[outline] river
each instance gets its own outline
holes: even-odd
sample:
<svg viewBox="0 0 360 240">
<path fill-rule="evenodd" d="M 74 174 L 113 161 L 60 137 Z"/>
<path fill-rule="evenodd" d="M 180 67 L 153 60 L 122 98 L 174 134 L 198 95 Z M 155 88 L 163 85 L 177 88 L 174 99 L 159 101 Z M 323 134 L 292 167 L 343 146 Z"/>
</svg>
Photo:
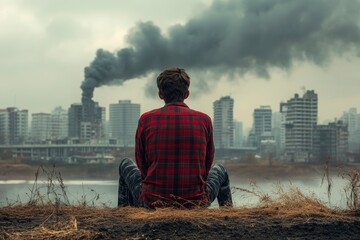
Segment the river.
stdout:
<svg viewBox="0 0 360 240">
<path fill-rule="evenodd" d="M 16 180 L 0 181 L 0 206 L 5 206 L 11 204 L 22 203 L 26 203 L 31 199 L 39 199 L 40 195 L 45 202 L 47 197 L 54 198 L 55 194 L 64 201 L 64 193 L 71 204 L 81 204 L 85 203 L 91 206 L 101 206 L 116 207 L 117 201 L 117 191 L 118 185 L 117 181 L 93 181 L 89 180 L 63 181 L 64 187 L 60 187 L 60 184 L 56 182 L 49 188 L 49 182 L 43 181 L 39 181 L 34 186 L 34 181 Z M 331 192 L 330 199 L 327 192 L 328 187 L 327 182 L 322 183 L 322 179 L 318 177 L 308 178 L 306 180 L 286 181 L 264 181 L 254 184 L 250 182 L 232 183 L 234 205 L 238 207 L 250 207 L 259 203 L 259 198 L 255 194 L 244 191 L 243 189 L 262 194 L 269 194 L 269 196 L 276 198 L 279 188 L 283 189 L 285 192 L 294 187 L 299 188 L 304 195 L 309 196 L 314 196 L 328 206 L 332 208 L 346 208 L 346 196 L 344 191 L 347 181 L 337 176 L 332 177 Z M 214 202 L 211 206 L 215 207 L 218 205 Z M 49 189 L 55 191 L 48 194 Z"/>
</svg>

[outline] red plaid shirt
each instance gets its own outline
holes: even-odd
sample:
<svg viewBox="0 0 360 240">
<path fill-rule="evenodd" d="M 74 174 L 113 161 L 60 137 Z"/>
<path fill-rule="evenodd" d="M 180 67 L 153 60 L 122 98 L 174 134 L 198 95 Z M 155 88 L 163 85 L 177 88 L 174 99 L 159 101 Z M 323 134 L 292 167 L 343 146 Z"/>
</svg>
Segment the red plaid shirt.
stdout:
<svg viewBox="0 0 360 240">
<path fill-rule="evenodd" d="M 206 182 L 209 171 L 213 162 L 214 152 L 213 133 L 211 120 L 209 116 L 205 114 L 191 109 L 183 102 L 168 103 L 164 107 L 145 113 L 140 117 L 136 134 L 136 161 L 142 176 L 142 184 L 140 197 L 144 202 L 150 206 L 156 205 L 156 202 L 165 202 L 181 200 L 191 200 L 203 202 L 207 202 L 206 189 Z"/>
</svg>

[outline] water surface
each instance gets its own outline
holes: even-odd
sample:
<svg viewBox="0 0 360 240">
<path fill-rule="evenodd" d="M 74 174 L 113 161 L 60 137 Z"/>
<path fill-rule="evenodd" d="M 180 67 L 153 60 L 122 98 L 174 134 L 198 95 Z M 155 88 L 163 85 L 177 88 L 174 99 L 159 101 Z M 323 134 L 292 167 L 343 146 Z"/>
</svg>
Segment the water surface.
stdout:
<svg viewBox="0 0 360 240">
<path fill-rule="evenodd" d="M 17 203 L 26 203 L 31 199 L 35 198 L 38 191 L 45 201 L 48 197 L 53 199 L 56 194 L 61 200 L 68 199 L 71 204 L 83 204 L 84 202 L 89 205 L 116 207 L 117 201 L 117 195 L 118 181 L 75 180 L 62 182 L 65 187 L 61 188 L 59 183 L 55 182 L 53 186 L 49 187 L 49 182 L 43 181 L 38 181 L 34 186 L 34 181 L 16 180 L 9 180 L 5 181 L 0 181 L 0 206 Z M 309 196 L 313 196 L 320 200 L 325 204 L 333 208 L 346 208 L 346 199 L 344 189 L 347 183 L 346 180 L 336 176 L 332 178 L 331 191 L 330 199 L 327 192 L 328 187 L 327 182 L 322 183 L 322 179 L 318 177 L 308 178 L 304 180 L 288 181 L 262 181 L 254 183 L 248 182 L 232 182 L 233 192 L 233 197 L 234 205 L 240 207 L 250 207 L 259 203 L 259 198 L 254 194 L 238 189 L 245 189 L 260 194 L 268 194 L 275 199 L 280 188 L 287 192 L 291 188 L 295 187 L 299 188 L 304 195 Z M 212 206 L 218 205 L 213 202 Z"/>
</svg>

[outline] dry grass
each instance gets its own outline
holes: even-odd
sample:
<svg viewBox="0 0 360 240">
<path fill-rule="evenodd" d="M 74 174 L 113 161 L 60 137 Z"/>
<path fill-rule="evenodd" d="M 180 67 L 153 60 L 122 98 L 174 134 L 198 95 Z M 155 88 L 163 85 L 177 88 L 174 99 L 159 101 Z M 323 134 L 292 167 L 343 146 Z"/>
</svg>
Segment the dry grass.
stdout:
<svg viewBox="0 0 360 240">
<path fill-rule="evenodd" d="M 343 168 L 340 172 L 339 174 L 342 178 L 347 180 L 348 183 L 344 190 L 347 201 L 347 205 L 349 209 L 354 210 L 360 210 L 360 172 L 358 169 L 350 168 Z"/>
<path fill-rule="evenodd" d="M 51 204 L 45 205 L 25 205 L 11 206 L 0 208 L 0 215 L 9 216 L 15 219 L 23 219 L 30 218 L 35 227 L 24 228 L 14 227 L 9 227 L 0 235 L 0 239 L 92 239 L 102 235 L 96 228 L 90 227 L 93 226 L 130 223 L 134 223 L 143 221 L 164 220 L 174 220 L 185 219 L 203 225 L 208 223 L 225 219 L 240 219 L 251 224 L 255 225 L 265 221 L 280 221 L 286 224 L 293 224 L 297 222 L 306 222 L 316 219 L 321 219 L 321 221 L 352 221 L 358 219 L 356 212 L 348 210 L 339 210 L 331 209 L 312 197 L 304 196 L 298 188 L 293 188 L 289 191 L 285 192 L 280 189 L 277 198 L 263 197 L 258 207 L 248 208 L 220 208 L 212 209 L 200 208 L 189 210 L 166 208 L 153 211 L 141 208 L 136 208 L 128 207 L 119 209 L 115 208 L 101 208 L 85 206 L 63 205 L 55 206 Z"/>
<path fill-rule="evenodd" d="M 55 211 L 53 205 L 41 206 L 21 206 L 0 208 L 0 213 L 15 218 L 22 219 L 28 216 L 36 216 L 32 221 L 37 222 L 37 227 L 29 228 L 10 227 L 0 235 L 0 239 L 93 239 L 100 234 L 96 229 L 90 227 L 94 226 L 114 224 L 134 223 L 140 221 L 186 219 L 206 225 L 207 222 L 216 221 L 228 218 L 232 219 L 239 218 L 243 221 L 249 222 L 255 225 L 263 221 L 280 220 L 287 224 L 291 224 L 295 222 L 305 222 L 315 219 L 320 219 L 323 221 L 350 221 L 357 218 L 352 211 L 330 209 L 318 202 L 301 194 L 302 193 L 295 189 L 293 191 L 283 195 L 277 200 L 268 201 L 262 206 L 251 208 L 236 208 L 204 209 L 202 208 L 190 210 L 170 209 L 168 208 L 151 211 L 145 209 L 128 207 L 120 209 L 87 207 L 77 206 L 61 206 L 60 209 Z M 78 226 L 80 222 L 82 227 Z"/>
<path fill-rule="evenodd" d="M 93 237 L 97 235 L 97 233 L 90 230 L 82 229 L 78 229 L 77 222 L 76 218 L 73 218 L 69 221 L 60 221 L 51 225 L 45 226 L 42 224 L 39 226 L 29 230 L 22 231 L 10 230 L 5 232 L 1 235 L 0 233 L 0 238 L 5 239 L 40 239 L 38 240 L 45 239 L 88 239 Z"/>
</svg>

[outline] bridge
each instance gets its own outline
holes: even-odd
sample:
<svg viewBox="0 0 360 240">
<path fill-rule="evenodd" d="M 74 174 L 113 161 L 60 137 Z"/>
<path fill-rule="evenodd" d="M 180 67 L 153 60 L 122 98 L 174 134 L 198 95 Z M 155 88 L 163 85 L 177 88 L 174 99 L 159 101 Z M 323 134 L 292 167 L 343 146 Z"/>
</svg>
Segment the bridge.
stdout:
<svg viewBox="0 0 360 240">
<path fill-rule="evenodd" d="M 0 153 L 8 155 L 10 154 L 12 158 L 19 158 L 33 160 L 43 160 L 68 161 L 75 157 L 81 158 L 99 156 L 116 156 L 121 157 L 122 154 L 124 158 L 126 153 L 130 153 L 134 151 L 134 147 L 127 147 L 122 145 L 112 144 L 26 144 L 22 145 L 0 145 Z M 128 156 L 126 157 L 132 157 L 132 155 Z"/>
</svg>

